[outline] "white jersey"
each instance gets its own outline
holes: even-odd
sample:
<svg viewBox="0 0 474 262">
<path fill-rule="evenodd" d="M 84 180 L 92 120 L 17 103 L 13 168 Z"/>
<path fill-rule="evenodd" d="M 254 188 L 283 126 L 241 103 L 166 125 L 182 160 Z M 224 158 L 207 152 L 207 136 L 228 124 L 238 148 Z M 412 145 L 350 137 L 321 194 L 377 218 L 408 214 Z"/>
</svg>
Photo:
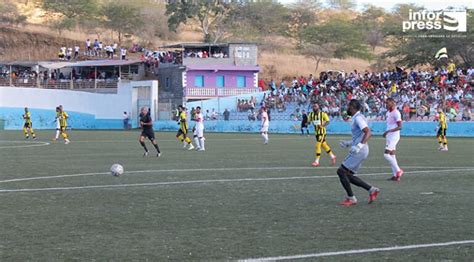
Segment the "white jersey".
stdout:
<svg viewBox="0 0 474 262">
<path fill-rule="evenodd" d="M 204 137 L 203 136 L 204 126 L 204 118 L 202 113 L 198 113 L 194 116 L 194 120 L 196 121 L 194 132 L 194 135 L 200 138 Z"/>
<path fill-rule="evenodd" d="M 202 113 L 197 113 L 195 116 L 196 126 L 195 124 L 196 129 L 204 129 L 204 118 Z"/>
<path fill-rule="evenodd" d="M 388 111 L 386 114 L 386 120 L 387 124 L 386 129 L 387 131 L 394 128 L 398 127 L 398 122 L 400 122 L 402 121 L 400 112 L 396 109 L 392 110 L 394 111 Z M 393 133 L 400 134 L 400 131 L 396 131 L 394 132 L 390 132 Z"/>
<path fill-rule="evenodd" d="M 264 132 L 268 132 L 269 125 L 269 121 L 267 112 L 262 112 L 261 115 L 261 130 L 259 131 Z"/>
<path fill-rule="evenodd" d="M 388 111 L 386 114 L 387 127 L 386 128 L 387 131 L 394 128 L 398 127 L 397 123 L 402 121 L 400 112 L 396 109 L 392 110 L 394 111 Z M 388 133 L 386 137 L 386 145 L 385 149 L 391 151 L 396 150 L 396 147 L 400 139 L 400 130 L 397 131 Z"/>
</svg>

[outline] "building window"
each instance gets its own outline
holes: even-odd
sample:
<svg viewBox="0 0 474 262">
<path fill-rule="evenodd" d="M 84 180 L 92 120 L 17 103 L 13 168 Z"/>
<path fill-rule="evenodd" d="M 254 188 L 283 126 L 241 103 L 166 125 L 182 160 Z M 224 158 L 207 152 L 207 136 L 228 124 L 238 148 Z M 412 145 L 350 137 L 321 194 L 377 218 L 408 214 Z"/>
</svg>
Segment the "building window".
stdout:
<svg viewBox="0 0 474 262">
<path fill-rule="evenodd" d="M 217 76 L 216 79 L 216 86 L 220 88 L 224 87 L 225 85 L 225 80 L 224 76 Z"/>
<path fill-rule="evenodd" d="M 197 87 L 204 87 L 204 76 L 200 75 L 196 75 L 198 76 L 195 76 L 194 82 L 194 86 Z"/>
<path fill-rule="evenodd" d="M 170 81 L 169 77 L 166 77 L 165 83 L 165 87 L 168 88 L 170 87 Z"/>
<path fill-rule="evenodd" d="M 244 76 L 237 76 L 237 87 L 240 88 L 245 88 L 246 86 L 246 77 Z"/>
</svg>

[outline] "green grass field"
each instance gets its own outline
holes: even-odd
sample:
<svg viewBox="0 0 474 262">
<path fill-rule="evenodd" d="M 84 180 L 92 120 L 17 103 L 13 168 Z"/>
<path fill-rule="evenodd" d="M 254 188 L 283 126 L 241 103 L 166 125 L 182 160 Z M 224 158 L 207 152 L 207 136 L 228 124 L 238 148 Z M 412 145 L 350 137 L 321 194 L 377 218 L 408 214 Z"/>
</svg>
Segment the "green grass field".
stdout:
<svg viewBox="0 0 474 262">
<path fill-rule="evenodd" d="M 371 153 L 360 173 L 363 179 L 381 189 L 381 194 L 373 205 L 366 204 L 367 192 L 358 188 L 354 190 L 360 203 L 352 208 L 337 205 L 345 196 L 335 172 L 337 167 L 330 166 L 328 157 L 323 154 L 321 167 L 314 168 L 310 166 L 314 156 L 314 138 L 291 135 L 270 135 L 270 145 L 264 146 L 258 134 L 207 134 L 207 152 L 183 151 L 172 133 L 156 133 L 164 156 L 143 158 L 141 148 L 137 141 L 139 131 L 72 131 L 70 145 L 50 141 L 54 131 L 40 131 L 38 140 L 49 144 L 23 140 L 22 131 L 1 131 L 0 136 L 0 261 L 22 261 L 95 260 L 99 261 L 228 260 L 285 256 L 317 254 L 307 260 L 368 261 L 388 260 L 395 261 L 444 260 L 471 261 L 474 257 L 474 161 L 474 138 L 450 138 L 449 152 L 438 152 L 436 138 L 403 137 L 399 145 L 398 160 L 405 173 L 400 183 L 386 181 L 391 170 L 383 157 L 384 139 L 375 136 L 369 141 Z M 417 245 L 410 249 L 325 256 L 319 253 L 428 244 L 426 248 Z M 347 152 L 337 146 L 342 136 L 330 136 L 328 141 L 338 156 L 338 166 Z M 121 178 L 108 174 L 110 165 L 121 162 L 127 171 Z M 442 246 L 432 244 L 466 240 L 471 243 Z"/>
</svg>

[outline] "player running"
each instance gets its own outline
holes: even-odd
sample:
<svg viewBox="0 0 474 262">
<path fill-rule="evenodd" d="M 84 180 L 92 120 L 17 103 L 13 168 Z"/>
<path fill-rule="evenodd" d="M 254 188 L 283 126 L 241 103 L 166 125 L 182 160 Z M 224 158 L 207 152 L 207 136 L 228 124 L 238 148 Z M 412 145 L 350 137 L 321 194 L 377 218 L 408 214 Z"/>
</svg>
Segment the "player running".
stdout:
<svg viewBox="0 0 474 262">
<path fill-rule="evenodd" d="M 60 105 L 59 108 L 59 116 L 60 132 L 65 142 L 65 144 L 69 144 L 70 142 L 70 140 L 68 138 L 68 134 L 66 133 L 68 116 L 67 112 L 64 111 L 62 105 Z"/>
<path fill-rule="evenodd" d="M 321 146 L 325 151 L 330 156 L 332 165 L 336 165 L 336 157 L 329 146 L 326 141 L 326 127 L 330 121 L 328 115 L 320 110 L 319 105 L 315 103 L 312 108 L 314 110 L 308 114 L 308 122 L 312 123 L 314 127 L 316 139 L 315 150 L 316 157 L 314 162 L 312 164 L 313 167 L 318 167 L 321 154 Z"/>
<path fill-rule="evenodd" d="M 437 137 L 439 145 L 439 146 L 438 150 L 443 151 L 448 151 L 448 145 L 447 147 L 448 142 L 446 137 L 447 125 L 446 116 L 443 110 L 443 107 L 440 105 L 437 110 L 439 115 Z"/>
<path fill-rule="evenodd" d="M 141 145 L 144 149 L 145 151 L 143 155 L 145 157 L 146 155 L 147 157 L 149 152 L 145 144 L 145 138 L 148 138 L 151 142 L 157 151 L 157 157 L 161 157 L 161 153 L 157 143 L 155 139 L 155 136 L 153 128 L 153 122 L 150 114 L 150 110 L 146 107 L 142 107 L 140 113 L 140 126 L 142 129 L 141 135 L 140 136 L 139 141 Z"/>
<path fill-rule="evenodd" d="M 261 129 L 260 127 L 261 136 L 262 136 L 264 140 L 264 144 L 267 145 L 269 140 L 268 135 L 269 123 L 269 119 L 268 115 L 267 110 L 265 107 L 261 107 L 260 111 L 261 117 Z"/>
<path fill-rule="evenodd" d="M 199 105 L 195 110 L 194 121 L 196 122 L 193 133 L 194 137 L 194 143 L 195 141 L 197 151 L 205 151 L 205 139 L 203 135 L 204 127 L 204 118 L 202 113 L 201 112 L 201 108 Z"/>
<path fill-rule="evenodd" d="M 178 109 L 178 116 L 179 118 L 178 123 L 180 127 L 176 135 L 177 139 L 183 142 L 183 147 L 185 150 L 187 146 L 188 151 L 189 150 L 193 150 L 194 148 L 189 137 L 187 137 L 188 130 L 188 126 L 186 118 L 186 112 L 183 106 L 179 104 Z"/>
<path fill-rule="evenodd" d="M 348 155 L 337 171 L 340 181 L 347 194 L 346 199 L 339 204 L 346 206 L 349 206 L 357 204 L 357 200 L 352 191 L 351 184 L 364 188 L 369 192 L 369 199 L 368 203 L 371 204 L 377 197 L 379 193 L 379 189 L 368 184 L 355 175 L 361 166 L 364 160 L 368 157 L 369 151 L 368 141 L 371 136 L 371 131 L 369 128 L 365 118 L 360 112 L 362 106 L 358 100 L 353 99 L 349 102 L 348 109 L 348 114 L 352 116 L 352 126 L 351 124 L 352 141 L 341 141 L 340 145 L 344 148 L 351 147 Z"/>
<path fill-rule="evenodd" d="M 384 158 L 387 160 L 391 167 L 392 171 L 392 177 L 388 180 L 395 181 L 400 181 L 403 171 L 398 165 L 397 160 L 395 154 L 397 145 L 400 139 L 400 131 L 402 128 L 402 121 L 400 112 L 397 109 L 395 100 L 392 98 L 387 98 L 386 102 L 388 111 L 386 114 L 386 130 L 383 135 L 386 139 L 386 145 L 384 154 Z"/>
<path fill-rule="evenodd" d="M 33 139 L 36 139 L 36 136 L 32 127 L 31 114 L 28 109 L 29 108 L 25 107 L 24 110 L 25 113 L 23 114 L 24 124 L 23 131 L 25 135 L 25 139 L 29 139 L 29 135 L 28 132 L 31 134 Z"/>
</svg>

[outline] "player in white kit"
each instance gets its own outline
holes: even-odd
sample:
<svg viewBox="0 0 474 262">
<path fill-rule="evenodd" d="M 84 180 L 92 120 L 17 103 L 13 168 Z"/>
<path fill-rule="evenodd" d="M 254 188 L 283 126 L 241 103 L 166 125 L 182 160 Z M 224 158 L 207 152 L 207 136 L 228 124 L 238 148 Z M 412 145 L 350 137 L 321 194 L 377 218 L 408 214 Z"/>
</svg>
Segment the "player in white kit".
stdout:
<svg viewBox="0 0 474 262">
<path fill-rule="evenodd" d="M 56 126 L 56 131 L 55 138 L 52 140 L 56 140 L 55 141 L 59 139 L 60 131 L 60 119 L 59 121 L 60 115 L 60 108 L 58 107 L 56 107 L 56 114 L 55 118 Z"/>
<path fill-rule="evenodd" d="M 265 146 L 267 144 L 268 144 L 269 139 L 268 136 L 269 123 L 269 119 L 267 111 L 265 107 L 263 107 L 260 109 L 261 119 L 261 125 L 260 132 L 262 137 L 263 137 Z"/>
<path fill-rule="evenodd" d="M 388 180 L 395 181 L 400 181 L 401 176 L 403 175 L 403 171 L 398 165 L 397 160 L 395 154 L 397 145 L 400 139 L 400 131 L 402 128 L 402 121 L 400 112 L 397 109 L 395 100 L 392 98 L 387 98 L 386 103 L 388 110 L 386 114 L 386 119 L 387 125 L 386 130 L 383 135 L 386 139 L 386 145 L 384 154 L 384 158 L 387 160 L 391 167 L 392 171 L 392 177 Z"/>
<path fill-rule="evenodd" d="M 201 112 L 201 107 L 197 106 L 195 113 L 194 121 L 196 122 L 194 129 L 193 136 L 194 134 L 194 141 L 196 145 L 196 150 L 199 151 L 205 151 L 205 139 L 203 135 L 204 127 L 204 118 L 202 113 Z"/>
</svg>

